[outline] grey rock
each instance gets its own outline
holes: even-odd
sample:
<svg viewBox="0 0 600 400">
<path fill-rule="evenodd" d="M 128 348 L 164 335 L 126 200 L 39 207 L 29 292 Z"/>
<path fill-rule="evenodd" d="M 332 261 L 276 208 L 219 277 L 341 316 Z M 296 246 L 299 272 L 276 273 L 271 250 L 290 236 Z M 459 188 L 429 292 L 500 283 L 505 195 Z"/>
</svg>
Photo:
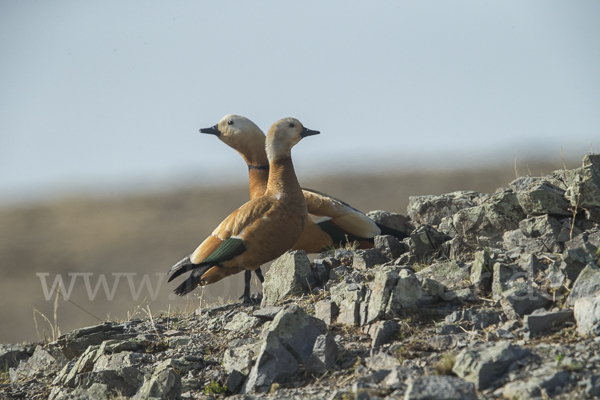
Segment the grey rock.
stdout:
<svg viewBox="0 0 600 400">
<path fill-rule="evenodd" d="M 366 215 L 372 220 L 378 224 L 383 225 L 388 227 L 408 234 L 414 229 L 413 225 L 407 217 L 401 214 L 378 210 L 374 210 L 367 213 Z"/>
<path fill-rule="evenodd" d="M 538 180 L 528 185 L 525 189 L 517 192 L 518 201 L 525 213 L 533 216 L 546 214 L 557 215 L 564 215 L 568 216 L 572 215 L 571 207 L 568 200 L 565 197 L 565 190 L 545 180 Z"/>
<path fill-rule="evenodd" d="M 584 297 L 595 296 L 600 292 L 600 267 L 590 262 L 581 272 L 574 284 L 566 303 L 567 306 L 573 306 L 577 300 Z"/>
<path fill-rule="evenodd" d="M 334 321 L 337 316 L 339 312 L 339 308 L 336 303 L 330 300 L 321 300 L 315 304 L 315 317 L 322 320 L 328 325 L 329 325 Z"/>
<path fill-rule="evenodd" d="M 509 289 L 520 279 L 527 278 L 526 273 L 519 268 L 517 264 L 508 264 L 500 262 L 493 263 L 492 296 L 494 300 L 501 300 L 503 297 L 503 292 Z"/>
<path fill-rule="evenodd" d="M 243 384 L 246 377 L 240 372 L 236 370 L 234 370 L 229 373 L 225 385 L 230 393 L 235 394 L 239 392 Z"/>
<path fill-rule="evenodd" d="M 384 314 L 386 319 L 391 319 L 399 317 L 403 309 L 411 308 L 415 306 L 423 296 L 424 292 L 417 276 L 406 270 L 401 270 L 399 273 L 399 278 L 389 295 L 389 300 Z"/>
<path fill-rule="evenodd" d="M 252 316 L 256 317 L 257 318 L 268 321 L 272 321 L 279 312 L 283 309 L 283 307 L 275 306 L 269 306 L 262 308 L 253 312 Z"/>
<path fill-rule="evenodd" d="M 365 360 L 367 368 L 373 371 L 377 371 L 382 370 L 390 371 L 400 365 L 399 361 L 394 357 L 383 351 L 374 354 L 374 355 L 369 357 Z"/>
<path fill-rule="evenodd" d="M 586 393 L 590 396 L 600 396 L 600 375 L 594 375 L 585 380 L 586 388 Z"/>
<path fill-rule="evenodd" d="M 562 258 L 566 265 L 565 272 L 570 281 L 575 281 L 580 273 L 587 264 L 595 264 L 598 259 L 598 249 L 600 246 L 600 231 L 593 230 L 595 231 L 584 232 L 565 243 L 565 249 L 563 253 Z"/>
<path fill-rule="evenodd" d="M 585 155 L 583 158 L 583 165 L 581 168 L 565 172 L 568 188 L 564 196 L 570 201 L 570 205 L 574 208 L 587 210 L 588 216 L 596 216 L 596 211 L 600 206 L 600 155 Z"/>
<path fill-rule="evenodd" d="M 0 344 L 0 368 L 12 368 L 17 367 L 20 360 L 26 360 L 29 356 L 26 350 L 22 346 L 11 344 Z"/>
<path fill-rule="evenodd" d="M 231 341 L 228 345 L 224 353 L 222 365 L 226 373 L 231 373 L 236 370 L 246 375 L 249 373 L 259 353 L 263 342 L 258 338 L 251 338 L 247 339 L 243 339 Z"/>
<path fill-rule="evenodd" d="M 321 333 L 314 321 L 302 308 L 296 305 L 290 305 L 283 310 L 275 317 L 268 330 L 276 335 L 280 342 L 301 362 L 306 362 L 312 353 L 313 347 L 316 339 Z"/>
<path fill-rule="evenodd" d="M 107 340 L 123 340 L 128 339 L 133 336 L 124 333 L 124 326 L 115 324 L 106 321 L 105 323 L 93 326 L 74 330 L 58 338 L 58 340 L 49 344 L 49 349 L 55 359 L 59 360 L 53 349 L 58 350 L 63 353 L 66 359 L 70 360 L 81 355 L 89 346 L 98 345 Z"/>
<path fill-rule="evenodd" d="M 418 263 L 428 263 L 435 258 L 439 251 L 442 244 L 449 238 L 444 234 L 438 231 L 430 225 L 421 225 L 414 230 L 410 235 L 410 254 Z"/>
<path fill-rule="evenodd" d="M 90 399 L 97 400 L 107 400 L 113 398 L 115 394 L 107 385 L 98 383 L 93 383 L 90 387 L 86 388 L 78 388 L 74 390 L 63 389 L 56 393 L 54 397 L 50 396 L 52 400 L 86 400 Z"/>
<path fill-rule="evenodd" d="M 503 396 L 507 398 L 517 398 L 521 400 L 539 399 L 542 394 L 542 389 L 549 396 L 554 397 L 555 393 L 555 389 L 562 387 L 569 382 L 569 373 L 560 370 L 556 370 L 553 366 L 547 366 L 533 372 L 529 378 L 509 383 L 503 387 Z"/>
<path fill-rule="evenodd" d="M 577 331 L 582 335 L 586 335 L 590 334 L 595 335 L 600 335 L 600 296 L 595 296 L 593 297 L 584 297 L 576 299 L 574 306 L 574 316 L 577 323 Z"/>
<path fill-rule="evenodd" d="M 394 339 L 399 329 L 399 324 L 395 321 L 377 321 L 369 328 L 368 332 L 372 339 L 372 347 L 376 348 L 388 343 Z"/>
<path fill-rule="evenodd" d="M 361 314 L 360 312 L 361 302 L 357 301 L 353 301 L 348 299 L 344 299 L 341 303 L 339 309 L 339 313 L 337 318 L 337 322 L 344 325 L 351 326 L 357 326 L 361 325 Z"/>
<path fill-rule="evenodd" d="M 253 316 L 249 316 L 249 315 L 243 312 L 239 312 L 233 316 L 232 320 L 227 323 L 224 327 L 225 330 L 239 332 L 244 332 L 254 328 L 259 324 L 259 318 Z"/>
<path fill-rule="evenodd" d="M 509 183 L 509 187 L 515 192 L 519 192 L 525 190 L 533 183 L 538 182 L 544 180 L 544 178 L 540 177 L 532 177 L 528 175 L 524 176 L 522 176 L 516 179 Z"/>
<path fill-rule="evenodd" d="M 455 348 L 461 343 L 465 343 L 468 339 L 468 334 L 463 333 L 461 334 L 450 334 L 438 335 L 430 337 L 427 341 L 428 345 L 437 350 L 446 350 Z"/>
<path fill-rule="evenodd" d="M 471 267 L 470 274 L 470 281 L 477 289 L 486 291 L 491 289 L 492 277 L 493 270 L 492 265 L 492 261 L 490 255 L 490 253 L 484 250 L 480 250 L 475 253 L 475 258 Z"/>
<path fill-rule="evenodd" d="M 15 382 L 20 379 L 25 379 L 38 376 L 43 377 L 55 372 L 60 368 L 55 358 L 46 350 L 42 347 L 38 345 L 33 354 L 29 359 L 20 361 L 17 368 L 9 368 L 9 374 L 11 382 Z"/>
<path fill-rule="evenodd" d="M 100 346 L 90 346 L 77 360 L 73 365 L 66 365 L 56 377 L 53 382 L 54 385 L 62 384 L 61 385 L 73 388 L 75 387 L 75 379 L 78 374 L 80 374 L 93 371 L 94 363 L 98 354 L 98 350 Z"/>
<path fill-rule="evenodd" d="M 302 293 L 307 281 L 311 279 L 307 276 L 312 275 L 312 271 L 309 260 L 306 254 L 302 249 L 298 251 L 288 251 L 272 263 L 270 269 L 266 274 L 263 286 L 263 295 L 262 306 L 272 305 L 288 296 L 297 295 Z"/>
<path fill-rule="evenodd" d="M 477 396 L 475 386 L 472 382 L 468 382 L 459 378 L 451 376 L 440 376 L 433 375 L 429 376 L 422 376 L 409 379 L 404 400 L 477 400 Z"/>
<path fill-rule="evenodd" d="M 476 245 L 488 245 L 494 247 L 499 247 L 504 232 L 517 229 L 519 222 L 526 217 L 520 206 L 515 193 L 511 190 L 503 190 L 496 193 L 490 198 L 480 205 L 473 207 L 460 210 L 453 217 L 453 223 L 457 233 L 463 237 L 466 242 Z"/>
<path fill-rule="evenodd" d="M 408 214 L 412 220 L 420 224 L 435 225 L 439 225 L 442 218 L 451 216 L 462 209 L 472 207 L 481 204 L 482 200 L 488 197 L 487 195 L 471 191 L 460 191 L 437 196 L 433 195 L 425 196 L 409 196 Z"/>
<path fill-rule="evenodd" d="M 564 246 L 558 239 L 562 231 L 562 224 L 554 218 L 547 215 L 542 216 L 531 218 L 520 221 L 518 230 L 508 231 L 503 236 L 504 244 L 506 249 L 510 250 L 519 247 L 523 252 L 530 253 L 562 253 Z"/>
<path fill-rule="evenodd" d="M 462 281 L 469 279 L 470 272 L 468 266 L 459 261 L 447 261 L 449 262 L 436 263 L 420 271 L 415 275 L 420 276 L 426 276 L 443 285 L 448 288 L 452 288 Z"/>
<path fill-rule="evenodd" d="M 401 244 L 397 238 L 393 236 L 389 235 L 377 235 L 374 239 L 374 245 L 376 250 L 377 248 L 386 259 L 391 260 L 398 258 L 400 255 L 406 251 L 404 243 Z"/>
<path fill-rule="evenodd" d="M 352 266 L 356 269 L 361 270 L 371 269 L 377 265 L 383 264 L 389 260 L 381 253 L 380 249 L 374 248 L 372 249 L 356 250 L 354 253 Z"/>
<path fill-rule="evenodd" d="M 456 311 L 449 315 L 445 318 L 445 322 L 449 324 L 460 322 L 469 322 L 473 323 L 475 329 L 483 329 L 491 325 L 501 322 L 501 319 L 499 313 L 493 310 L 484 310 L 478 313 L 476 310 L 466 309 L 462 309 L 464 310 Z"/>
<path fill-rule="evenodd" d="M 561 310 L 563 311 L 551 312 L 546 311 L 525 316 L 523 323 L 525 327 L 529 330 L 530 337 L 538 336 L 543 334 L 549 330 L 562 326 L 565 322 L 573 319 L 573 310 Z"/>
<path fill-rule="evenodd" d="M 528 350 L 510 344 L 510 341 L 502 341 L 488 346 L 484 345 L 474 346 L 463 350 L 457 355 L 453 371 L 456 375 L 471 382 L 475 383 L 477 389 L 482 390 L 486 389 L 496 380 L 503 376 L 513 362 L 523 358 L 529 354 Z"/>
<path fill-rule="evenodd" d="M 273 383 L 283 382 L 299 370 L 300 367 L 298 362 L 294 356 L 279 339 L 278 335 L 275 332 L 269 331 L 263 343 L 256 363 L 252 369 L 241 390 L 242 393 L 263 392 L 268 391 Z"/>
<path fill-rule="evenodd" d="M 181 394 L 181 390 L 182 386 L 181 381 L 181 376 L 166 365 L 161 364 L 160 366 L 155 369 L 150 379 L 145 380 L 142 386 L 132 399 L 135 400 L 142 400 L 150 398 L 157 398 L 165 400 L 179 398 Z"/>
<path fill-rule="evenodd" d="M 331 288 L 331 299 L 339 308 L 344 300 L 355 302 L 359 302 L 364 300 L 365 296 L 365 291 L 362 285 L 358 285 L 354 283 L 341 282 Z"/>
<path fill-rule="evenodd" d="M 328 334 L 324 334 L 317 337 L 314 344 L 313 351 L 308 360 L 306 366 L 307 372 L 316 376 L 322 375 L 334 365 L 338 355 L 338 347 L 332 335 Z"/>
<path fill-rule="evenodd" d="M 552 300 L 547 293 L 538 290 L 534 288 L 529 284 L 524 282 L 516 282 L 512 287 L 501 293 L 503 297 L 500 301 L 503 310 L 509 319 L 515 319 L 527 315 L 538 309 L 545 307 L 552 302 Z"/>
<path fill-rule="evenodd" d="M 314 273 L 320 285 L 323 286 L 332 278 L 333 270 L 341 265 L 340 261 L 333 257 L 316 258 L 313 263 L 314 265 Z"/>
<path fill-rule="evenodd" d="M 391 293 L 400 278 L 399 274 L 400 268 L 396 266 L 385 266 L 377 271 L 370 287 L 371 289 L 371 296 L 370 296 L 368 313 L 366 323 L 370 323 L 384 317 Z"/>
</svg>

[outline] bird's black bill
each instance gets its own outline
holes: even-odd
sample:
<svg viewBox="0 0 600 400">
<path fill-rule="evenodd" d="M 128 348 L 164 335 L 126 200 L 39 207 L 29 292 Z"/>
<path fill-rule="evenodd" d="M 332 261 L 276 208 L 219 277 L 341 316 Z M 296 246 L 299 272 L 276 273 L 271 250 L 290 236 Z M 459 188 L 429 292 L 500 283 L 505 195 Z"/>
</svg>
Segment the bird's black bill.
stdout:
<svg viewBox="0 0 600 400">
<path fill-rule="evenodd" d="M 213 134 L 217 136 L 219 136 L 221 133 L 218 128 L 218 125 L 214 125 L 214 126 L 207 128 L 201 128 L 199 131 L 202 133 L 209 134 Z"/>
<path fill-rule="evenodd" d="M 320 134 L 320 132 L 319 131 L 307 129 L 308 128 L 304 127 L 301 133 L 301 137 L 306 137 L 308 136 Z"/>
</svg>

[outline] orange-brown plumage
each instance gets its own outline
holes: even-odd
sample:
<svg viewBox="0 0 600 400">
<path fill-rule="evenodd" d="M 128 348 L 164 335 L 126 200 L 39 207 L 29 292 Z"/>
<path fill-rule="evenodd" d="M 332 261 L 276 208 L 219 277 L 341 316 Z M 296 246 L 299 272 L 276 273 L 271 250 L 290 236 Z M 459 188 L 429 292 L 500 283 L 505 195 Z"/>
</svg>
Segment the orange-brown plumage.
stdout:
<svg viewBox="0 0 600 400">
<path fill-rule="evenodd" d="M 320 252 L 332 246 L 338 246 L 347 242 L 358 242 L 360 248 L 373 248 L 372 238 L 381 233 L 380 228 L 364 214 L 345 203 L 328 195 L 308 189 L 303 190 L 309 216 L 305 229 L 301 237 L 291 249 L 298 250 L 304 250 L 309 253 Z M 266 189 L 269 173 L 268 163 L 266 165 L 265 137 L 260 128 L 247 118 L 235 115 L 227 115 L 215 126 L 200 131 L 217 135 L 219 139 L 237 151 L 244 159 L 248 165 L 250 194 L 252 199 L 262 195 Z"/>
<path fill-rule="evenodd" d="M 175 291 L 178 295 L 187 294 L 197 286 L 213 283 L 225 277 L 243 270 L 256 270 L 263 264 L 276 258 L 291 248 L 301 235 L 307 220 L 306 204 L 295 174 L 291 158 L 291 149 L 303 136 L 319 133 L 304 128 L 298 120 L 287 118 L 273 124 L 267 137 L 267 144 L 270 148 L 268 159 L 270 163 L 270 174 L 263 195 L 252 199 L 227 217 L 193 253 L 175 265 L 169 273 L 173 274 L 169 281 L 185 272 L 192 271 L 191 275 Z"/>
</svg>

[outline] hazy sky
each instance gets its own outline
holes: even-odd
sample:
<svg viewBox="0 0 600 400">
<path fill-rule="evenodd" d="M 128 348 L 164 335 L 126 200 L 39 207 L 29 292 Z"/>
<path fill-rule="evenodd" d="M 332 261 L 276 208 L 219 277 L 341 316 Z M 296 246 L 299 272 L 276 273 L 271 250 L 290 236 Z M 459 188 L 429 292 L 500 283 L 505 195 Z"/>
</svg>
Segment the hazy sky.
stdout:
<svg viewBox="0 0 600 400">
<path fill-rule="evenodd" d="M 116 186 L 144 187 L 191 179 L 198 184 L 226 183 L 247 178 L 243 160 L 215 138 L 197 133 L 199 128 L 213 125 L 226 114 L 235 113 L 249 117 L 265 130 L 278 118 L 296 116 L 309 128 L 320 130 L 323 134 L 303 141 L 293 150 L 294 162 L 301 177 L 349 168 L 375 170 L 382 165 L 419 166 L 430 164 L 479 163 L 495 160 L 510 162 L 516 157 L 560 157 L 560 146 L 566 153 L 581 155 L 593 149 L 600 152 L 600 1 L 358 1 L 299 2 L 279 1 L 20 1 L 2 0 L 0 10 L 0 198 L 37 197 L 72 187 Z"/>
</svg>

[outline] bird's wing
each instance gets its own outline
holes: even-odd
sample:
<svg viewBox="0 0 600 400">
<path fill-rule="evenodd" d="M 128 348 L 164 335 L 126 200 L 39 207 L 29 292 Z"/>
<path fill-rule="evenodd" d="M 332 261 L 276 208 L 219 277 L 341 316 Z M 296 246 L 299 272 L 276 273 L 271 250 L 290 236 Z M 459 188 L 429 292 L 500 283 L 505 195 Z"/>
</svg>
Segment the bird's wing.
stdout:
<svg viewBox="0 0 600 400">
<path fill-rule="evenodd" d="M 334 239 L 334 243 L 337 243 L 336 237 L 347 235 L 351 238 L 358 239 L 370 239 L 379 234 L 380 234 L 380 229 L 374 222 L 363 213 L 340 200 L 317 191 L 303 188 L 303 192 L 306 200 L 309 217 L 312 221 L 320 227 Z"/>
</svg>

